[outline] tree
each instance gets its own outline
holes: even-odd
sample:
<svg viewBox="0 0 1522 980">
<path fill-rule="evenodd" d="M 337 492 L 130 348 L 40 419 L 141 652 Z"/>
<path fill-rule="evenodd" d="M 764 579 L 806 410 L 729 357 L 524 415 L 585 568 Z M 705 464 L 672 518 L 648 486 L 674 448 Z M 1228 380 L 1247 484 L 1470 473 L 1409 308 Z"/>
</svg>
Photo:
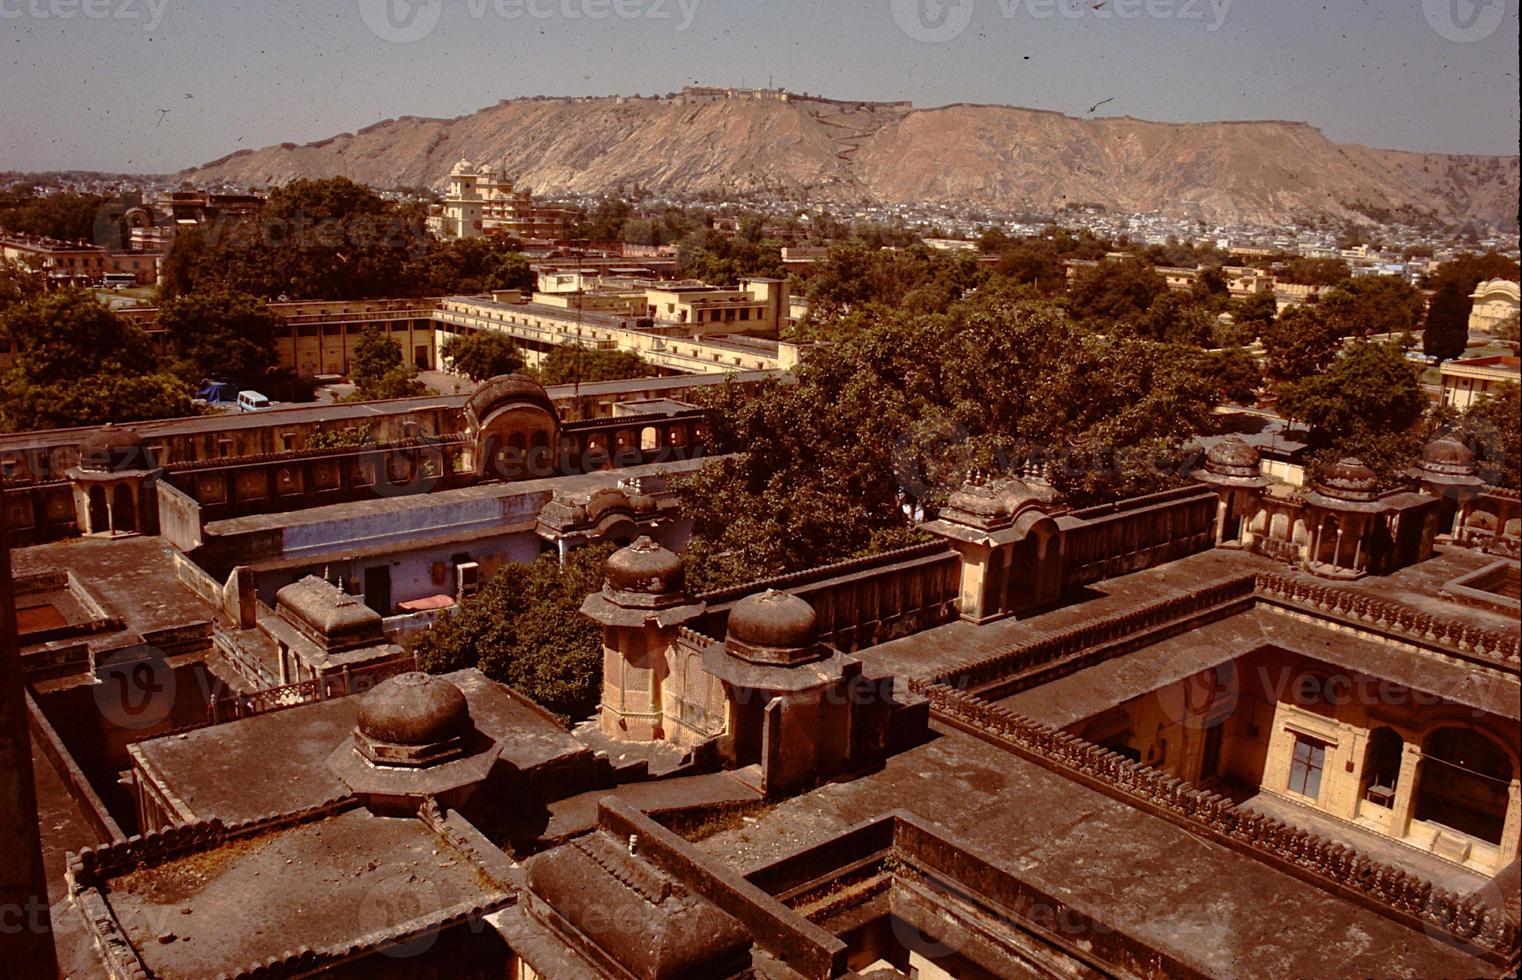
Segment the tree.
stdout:
<svg viewBox="0 0 1522 980">
<path fill-rule="evenodd" d="M 651 376 L 651 367 L 635 353 L 625 351 L 589 349 L 575 345 L 559 345 L 542 358 L 536 374 L 545 386 L 630 379 Z"/>
<path fill-rule="evenodd" d="M 96 230 L 97 218 L 108 199 L 100 196 L 64 192 L 26 199 L 18 207 L 0 212 L 0 226 L 17 233 L 72 242 L 93 241 Z"/>
<path fill-rule="evenodd" d="M 1145 312 L 1134 319 L 1134 330 L 1137 335 L 1156 341 L 1203 347 L 1210 346 L 1216 319 L 1209 309 L 1191 296 L 1170 290 L 1159 295 Z"/>
<path fill-rule="evenodd" d="M 1225 395 L 1213 361 L 1203 350 L 1122 336 L 1101 337 L 1047 303 L 1015 303 L 981 292 L 941 315 L 866 310 L 841 321 L 840 342 L 813 351 L 790 382 L 768 382 L 751 391 L 731 384 L 706 391 L 698 397 L 711 409 L 710 443 L 724 454 L 681 484 L 683 511 L 695 524 L 688 551 L 690 578 L 696 587 L 729 583 L 838 560 L 917 540 L 906 504 L 934 512 L 973 469 L 1008 473 L 1032 461 L 1052 464 L 1052 480 L 1078 507 L 1177 485 L 1187 463 L 1186 446 L 1212 425 L 1211 412 Z"/>
<path fill-rule="evenodd" d="M 507 334 L 495 331 L 487 330 L 471 334 L 451 336 L 443 346 L 443 355 L 450 360 L 453 370 L 463 373 L 473 381 L 481 382 L 491 378 L 516 372 L 524 367 L 524 361 L 517 346 Z"/>
<path fill-rule="evenodd" d="M 138 328 L 117 316 L 83 290 L 62 290 L 12 307 L 0 322 L 0 343 L 16 349 L 15 365 L 0 380 L 0 424 L 10 431 L 130 422 L 195 414 L 188 385 L 168 372 L 159 372 L 148 337 Z"/>
<path fill-rule="evenodd" d="M 1349 349 L 1323 373 L 1281 387 L 1278 404 L 1283 415 L 1306 422 L 1310 428 L 1312 445 L 1338 447 L 1351 438 L 1406 433 L 1422 418 L 1427 403 L 1419 384 L 1419 369 L 1407 359 L 1398 344 L 1383 342 L 1375 343 L 1360 342 Z"/>
<path fill-rule="evenodd" d="M 1346 261 L 1339 259 L 1292 258 L 1283 264 L 1276 272 L 1277 281 L 1288 283 L 1324 287 L 1331 287 L 1350 278 L 1350 270 Z"/>
<path fill-rule="evenodd" d="M 1496 279 L 1519 281 L 1519 262 L 1491 251 L 1481 255 L 1466 252 L 1447 262 L 1439 264 L 1424 280 L 1425 289 L 1439 290 L 1446 283 L 1452 283 L 1462 295 L 1467 297 L 1473 294 L 1480 282 Z"/>
<path fill-rule="evenodd" d="M 1273 323 L 1278 315 L 1277 299 L 1271 290 L 1251 294 L 1231 302 L 1228 308 L 1236 323 L 1259 330 L 1265 325 Z"/>
<path fill-rule="evenodd" d="M 1471 310 L 1471 301 L 1453 281 L 1447 281 L 1440 286 L 1429 305 L 1423 341 L 1424 352 L 1428 357 L 1446 360 L 1461 356 L 1466 349 L 1468 338 L 1468 323 Z"/>
<path fill-rule="evenodd" d="M 1168 288 L 1164 281 L 1147 261 L 1133 257 L 1115 261 L 1101 261 L 1097 265 L 1082 269 L 1075 278 L 1069 291 L 1072 312 L 1074 316 L 1103 323 L 1136 318 L 1149 309 Z"/>
<path fill-rule="evenodd" d="M 260 298 L 243 293 L 213 292 L 176 297 L 165 302 L 160 309 L 156 324 L 165 332 L 170 356 L 175 359 L 175 373 L 192 384 L 206 378 L 254 381 L 278 366 L 273 337 L 280 320 Z"/>
<path fill-rule="evenodd" d="M 417 379 L 417 370 L 414 365 L 404 362 L 400 345 L 385 329 L 378 325 L 372 325 L 366 328 L 356 346 L 350 374 L 356 388 L 351 400 L 377 400 L 410 397 L 427 393 L 427 387 Z"/>
<path fill-rule="evenodd" d="M 20 262 L 0 257 L 0 314 L 15 305 L 26 302 L 41 295 L 46 289 L 46 275 L 41 271 L 30 267 Z"/>
<path fill-rule="evenodd" d="M 1344 336 L 1397 335 L 1414 330 L 1420 324 L 1425 305 L 1424 299 L 1418 291 L 1403 279 L 1395 276 L 1377 275 L 1349 279 L 1321 295 L 1318 305 L 1324 315 L 1337 321 Z"/>
<path fill-rule="evenodd" d="M 602 627 L 578 613 L 585 596 L 601 587 L 605 562 L 614 549 L 609 545 L 594 545 L 572 551 L 562 563 L 552 554 L 531 563 L 504 566 L 479 592 L 414 640 L 411 648 L 425 671 L 443 673 L 474 666 L 552 711 L 577 720 L 594 712 L 600 693 L 602 657 Z"/>
<path fill-rule="evenodd" d="M 1460 428 L 1476 451 L 1476 459 L 1481 476 L 1490 484 L 1515 490 L 1522 486 L 1519 470 L 1522 454 L 1522 389 L 1515 385 L 1507 385 L 1498 393 L 1484 398 L 1470 406 L 1460 420 Z"/>
<path fill-rule="evenodd" d="M 1287 310 L 1274 321 L 1263 326 L 1260 337 L 1268 356 L 1267 375 L 1274 381 L 1296 381 L 1318 373 L 1333 361 L 1343 346 L 1343 335 L 1339 324 L 1326 317 L 1315 307 L 1302 304 Z"/>
</svg>

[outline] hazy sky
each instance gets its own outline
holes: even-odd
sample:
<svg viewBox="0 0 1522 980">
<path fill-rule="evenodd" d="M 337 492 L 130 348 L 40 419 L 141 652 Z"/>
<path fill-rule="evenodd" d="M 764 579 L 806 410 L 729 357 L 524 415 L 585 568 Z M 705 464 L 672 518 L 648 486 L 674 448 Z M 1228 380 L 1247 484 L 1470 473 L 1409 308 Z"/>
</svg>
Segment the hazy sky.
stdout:
<svg viewBox="0 0 1522 980">
<path fill-rule="evenodd" d="M 170 171 L 208 161 L 236 149 L 319 139 L 398 115 L 456 116 L 517 95 L 665 93 L 690 83 L 781 87 L 844 98 L 908 99 L 923 107 L 961 101 L 1014 104 L 1086 116 L 1094 103 L 1113 98 L 1095 113 L 1174 121 L 1268 118 L 1307 120 L 1339 141 L 1440 152 L 1517 153 L 1518 143 L 1518 0 L 776 0 L 0 0 L 0 169 L 94 169 L 133 172 Z"/>
</svg>

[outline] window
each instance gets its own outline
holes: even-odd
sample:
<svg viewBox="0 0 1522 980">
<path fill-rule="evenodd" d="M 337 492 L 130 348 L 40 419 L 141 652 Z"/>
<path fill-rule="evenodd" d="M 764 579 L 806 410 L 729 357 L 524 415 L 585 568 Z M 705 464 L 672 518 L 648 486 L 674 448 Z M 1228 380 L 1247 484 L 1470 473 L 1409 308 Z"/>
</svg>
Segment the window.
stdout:
<svg viewBox="0 0 1522 980">
<path fill-rule="evenodd" d="M 1296 735 L 1291 764 L 1288 788 L 1292 791 L 1312 799 L 1318 799 L 1325 754 L 1326 745 L 1320 741 Z"/>
</svg>

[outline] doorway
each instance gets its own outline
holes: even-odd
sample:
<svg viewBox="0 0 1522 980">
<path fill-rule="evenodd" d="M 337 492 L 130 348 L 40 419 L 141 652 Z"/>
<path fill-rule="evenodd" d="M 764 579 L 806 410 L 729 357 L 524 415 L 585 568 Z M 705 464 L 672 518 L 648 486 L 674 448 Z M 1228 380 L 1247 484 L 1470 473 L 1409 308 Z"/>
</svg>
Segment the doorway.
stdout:
<svg viewBox="0 0 1522 980">
<path fill-rule="evenodd" d="M 384 617 L 392 614 L 391 569 L 389 565 L 367 568 L 364 573 L 364 598 L 367 606 Z"/>
</svg>

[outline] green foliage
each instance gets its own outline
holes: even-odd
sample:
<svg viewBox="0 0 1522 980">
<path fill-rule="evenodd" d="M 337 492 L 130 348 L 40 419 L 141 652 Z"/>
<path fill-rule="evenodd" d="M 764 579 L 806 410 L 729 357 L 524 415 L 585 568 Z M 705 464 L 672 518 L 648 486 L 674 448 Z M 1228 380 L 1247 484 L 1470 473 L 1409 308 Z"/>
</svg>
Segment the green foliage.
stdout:
<svg viewBox="0 0 1522 980">
<path fill-rule="evenodd" d="M 1139 318 L 1167 291 L 1166 283 L 1149 262 L 1134 256 L 1119 260 L 1103 260 L 1097 265 L 1080 270 L 1074 279 L 1069 290 L 1071 312 L 1074 316 L 1104 324 Z"/>
<path fill-rule="evenodd" d="M 890 308 L 909 307 L 920 313 L 943 313 L 982 282 L 985 274 L 974 258 L 964 253 L 938 252 L 920 245 L 900 251 L 872 248 L 860 241 L 833 246 L 824 261 L 817 266 L 808 280 L 806 292 L 809 311 L 803 334 L 828 339 L 846 335 L 856 327 L 846 322 L 848 315 L 873 307 Z"/>
<path fill-rule="evenodd" d="M 418 215 L 388 202 L 368 188 L 342 177 L 323 180 L 299 180 L 275 189 L 260 216 L 218 222 L 178 234 L 164 265 L 164 295 L 170 297 L 197 291 L 223 290 L 243 292 L 270 299 L 354 299 L 417 294 L 429 283 L 419 283 L 415 259 L 431 248 Z"/>
<path fill-rule="evenodd" d="M 516 372 L 523 368 L 524 361 L 518 348 L 510 336 L 501 332 L 488 330 L 465 335 L 452 335 L 443 347 L 443 355 L 451 361 L 452 368 L 478 383 L 491 378 Z"/>
<path fill-rule="evenodd" d="M 1361 342 L 1354 345 L 1322 373 L 1281 387 L 1277 406 L 1285 416 L 1305 422 L 1310 427 L 1312 444 L 1350 452 L 1350 440 L 1368 441 L 1380 437 L 1409 432 L 1422 417 L 1427 404 L 1419 383 L 1419 369 L 1408 360 L 1398 344 Z"/>
<path fill-rule="evenodd" d="M 1323 315 L 1337 322 L 1344 336 L 1396 335 L 1416 329 L 1421 321 L 1425 305 L 1422 295 L 1403 279 L 1393 276 L 1377 275 L 1349 279 L 1321 295 L 1318 304 Z"/>
<path fill-rule="evenodd" d="M 190 386 L 167 372 L 159 372 L 146 334 L 114 314 L 83 290 L 62 290 L 12 307 L 0 322 L 0 341 L 16 349 L 15 365 L 0 380 L 0 421 L 7 430 L 84 426 L 193 415 Z"/>
<path fill-rule="evenodd" d="M 652 369 L 637 354 L 625 351 L 589 349 L 575 345 L 559 345 L 543 357 L 536 372 L 540 382 L 545 386 L 630 379 L 652 376 Z"/>
<path fill-rule="evenodd" d="M 94 238 L 98 213 L 108 199 L 97 195 L 85 195 L 65 192 L 38 197 L 23 198 L 12 207 L 0 211 L 0 226 L 12 232 L 73 242 L 82 241 L 91 242 Z"/>
<path fill-rule="evenodd" d="M 1273 323 L 1278 314 L 1277 300 L 1272 291 L 1252 294 L 1235 300 L 1228 304 L 1228 309 L 1237 323 L 1246 326 L 1251 324 L 1256 331 L 1264 325 Z"/>
<path fill-rule="evenodd" d="M 1005 472 L 1033 459 L 1054 464 L 1053 480 L 1078 506 L 1176 485 L 1185 462 L 1184 445 L 1210 426 L 1210 411 L 1227 396 L 1213 359 L 1198 349 L 1131 338 L 1105 338 L 1068 319 L 1049 304 L 1011 303 L 981 292 L 974 300 L 954 305 L 948 314 L 859 313 L 843 321 L 839 343 L 810 352 L 793 383 L 769 382 L 750 396 L 731 384 L 699 396 L 713 409 L 711 438 L 717 451 L 736 455 L 713 461 L 681 485 L 684 513 L 695 522 L 688 553 L 691 581 L 699 587 L 744 580 L 860 555 L 916 539 L 903 507 L 915 501 L 933 511 L 973 468 Z"/>
<path fill-rule="evenodd" d="M 1518 262 L 1490 250 L 1482 255 L 1468 252 L 1459 255 L 1449 262 L 1442 263 L 1424 280 L 1424 287 L 1433 290 L 1440 290 L 1444 284 L 1450 283 L 1465 297 L 1472 295 L 1480 282 L 1496 279 L 1519 281 L 1519 267 Z"/>
<path fill-rule="evenodd" d="M 1457 284 L 1451 280 L 1443 282 L 1432 299 L 1428 309 L 1423 342 L 1424 353 L 1429 357 L 1447 360 L 1461 356 L 1466 349 L 1468 337 L 1468 325 L 1472 304 L 1468 294 L 1463 293 Z"/>
<path fill-rule="evenodd" d="M 1350 270 L 1345 260 L 1338 259 L 1291 258 L 1275 271 L 1277 280 L 1285 283 L 1326 287 L 1337 285 L 1350 277 Z"/>
<path fill-rule="evenodd" d="M 1460 428 L 1468 443 L 1475 448 L 1480 475 L 1490 484 L 1515 489 L 1522 487 L 1522 480 L 1519 476 L 1519 466 L 1522 462 L 1522 413 L 1518 410 L 1522 399 L 1522 389 L 1515 385 L 1507 385 L 1497 394 L 1484 398 L 1470 407 L 1460 420 Z"/>
<path fill-rule="evenodd" d="M 555 555 L 547 555 L 532 563 L 505 565 L 478 594 L 414 640 L 413 649 L 423 669 L 437 674 L 474 666 L 551 710 L 577 720 L 593 712 L 600 694 L 602 628 L 578 613 L 585 596 L 601 587 L 604 563 L 614 549 L 609 545 L 583 547 L 570 553 L 562 566 Z"/>
<path fill-rule="evenodd" d="M 501 290 L 532 291 L 536 285 L 536 278 L 527 260 L 518 249 L 519 243 L 514 240 L 494 237 L 460 239 L 434 244 L 411 260 L 404 273 L 413 292 L 430 295 L 472 295 Z"/>
<path fill-rule="evenodd" d="M 321 429 L 309 435 L 306 441 L 306 449 L 340 449 L 357 448 L 371 444 L 373 440 L 372 428 L 368 426 L 355 426 L 347 429 Z"/>
<path fill-rule="evenodd" d="M 682 239 L 678 246 L 678 275 L 698 279 L 715 286 L 732 287 L 742 278 L 757 277 L 785 279 L 788 273 L 782 263 L 780 245 L 774 242 L 757 242 L 748 240 L 743 236 L 731 237 L 709 230 L 694 232 Z"/>
<path fill-rule="evenodd" d="M 175 362 L 175 373 L 192 385 L 205 377 L 247 382 L 260 378 L 277 366 L 273 335 L 280 320 L 261 299 L 244 293 L 210 292 L 177 297 L 166 302 L 160 308 L 157 325 L 165 331 L 169 353 Z"/>
<path fill-rule="evenodd" d="M 41 271 L 9 259 L 0 257 L 0 314 L 12 307 L 40 296 L 46 289 L 46 275 Z"/>
<path fill-rule="evenodd" d="M 417 377 L 417 367 L 404 361 L 400 345 L 381 325 L 368 326 L 356 344 L 350 376 L 357 388 L 349 400 L 376 400 L 411 397 L 424 394 L 429 390 Z"/>
<path fill-rule="evenodd" d="M 1322 314 L 1316 306 L 1301 304 L 1288 309 L 1274 321 L 1263 326 L 1260 331 L 1260 338 L 1268 355 L 1267 376 L 1277 382 L 1296 381 L 1316 374 L 1326 368 L 1336 357 L 1344 344 L 1341 324 Z"/>
<path fill-rule="evenodd" d="M 1256 357 L 1246 350 L 1238 347 L 1212 351 L 1207 355 L 1205 371 L 1220 384 L 1222 400 L 1240 405 L 1249 406 L 1256 404 L 1258 390 L 1263 386 L 1263 373 Z"/>
<path fill-rule="evenodd" d="M 1131 324 L 1132 331 L 1138 336 L 1155 341 L 1203 347 L 1212 347 L 1216 317 L 1208 307 L 1189 295 L 1169 290 L 1159 295 L 1147 310 L 1134 319 Z"/>
</svg>

